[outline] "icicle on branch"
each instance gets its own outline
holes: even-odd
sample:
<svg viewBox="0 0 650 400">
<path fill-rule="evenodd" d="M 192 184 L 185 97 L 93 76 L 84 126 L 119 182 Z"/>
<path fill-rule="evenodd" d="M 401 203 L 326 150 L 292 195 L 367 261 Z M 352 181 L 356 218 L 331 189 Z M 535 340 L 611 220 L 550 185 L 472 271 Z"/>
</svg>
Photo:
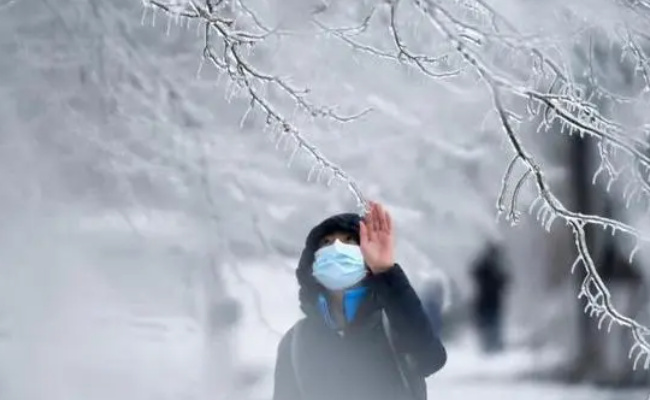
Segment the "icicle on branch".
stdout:
<svg viewBox="0 0 650 400">
<path fill-rule="evenodd" d="M 252 62 L 247 56 L 255 47 L 260 45 L 275 32 L 265 27 L 250 8 L 246 7 L 241 0 L 229 3 L 228 7 L 253 20 L 251 31 L 236 27 L 242 23 L 238 20 L 226 17 L 225 2 L 199 4 L 195 1 L 189 1 L 182 6 L 173 7 L 156 0 L 146 0 L 145 6 L 160 10 L 168 14 L 169 18 L 185 18 L 198 20 L 204 27 L 204 38 L 203 61 L 209 61 L 223 76 L 228 77 L 227 100 L 237 97 L 248 97 L 249 106 L 242 119 L 242 123 L 250 113 L 256 110 L 263 112 L 266 116 L 265 130 L 276 137 L 276 147 L 288 140 L 292 143 L 293 148 L 289 166 L 298 151 L 306 153 L 312 160 L 319 170 L 326 171 L 329 176 L 327 183 L 337 180 L 342 181 L 354 197 L 360 210 L 367 210 L 367 202 L 358 184 L 340 167 L 331 161 L 304 137 L 291 120 L 283 115 L 279 110 L 265 95 L 270 86 L 277 88 L 294 102 L 297 108 L 310 119 L 325 118 L 340 122 L 348 122 L 361 117 L 371 110 L 367 109 L 355 115 L 343 116 L 336 113 L 334 109 L 314 106 L 307 98 L 308 90 L 295 88 L 283 78 L 264 72 L 262 67 Z M 318 183 L 323 174 L 317 174 Z"/>
<path fill-rule="evenodd" d="M 447 40 L 447 49 L 442 55 L 433 57 L 412 52 L 401 35 L 397 15 L 400 6 L 407 4 L 403 1 L 388 2 L 389 18 L 388 29 L 396 51 L 392 52 L 365 45 L 352 38 L 368 28 L 371 18 L 379 13 L 376 6 L 357 28 L 329 28 L 316 19 L 314 21 L 322 30 L 342 40 L 354 48 L 377 57 L 392 59 L 412 66 L 431 78 L 448 78 L 460 75 L 468 66 L 473 64 L 487 72 L 497 85 L 507 88 L 511 93 L 527 101 L 530 121 L 541 116 L 543 123 L 539 124 L 539 129 L 550 129 L 558 122 L 562 131 L 582 136 L 587 135 L 612 142 L 610 148 L 622 147 L 623 152 L 633 157 L 641 169 L 648 169 L 648 157 L 644 154 L 648 146 L 644 140 L 633 139 L 632 135 L 647 137 L 647 128 L 632 130 L 603 117 L 591 101 L 596 97 L 604 97 L 618 103 L 634 101 L 638 99 L 623 98 L 612 93 L 599 91 L 600 86 L 596 85 L 589 89 L 594 93 L 588 94 L 587 88 L 573 81 L 570 67 L 562 62 L 558 62 L 533 45 L 545 42 L 549 39 L 521 35 L 511 24 L 482 1 L 462 2 L 461 9 L 469 8 L 474 15 L 473 19 L 483 24 L 482 28 L 461 20 L 439 3 L 432 5 L 427 2 L 415 1 L 416 5 L 425 10 L 433 9 L 445 19 L 448 27 L 460 44 L 467 48 L 471 45 L 485 46 L 489 44 L 496 54 L 509 56 L 516 55 L 513 62 L 519 58 L 528 59 L 532 70 L 526 84 L 521 84 L 507 76 L 489 68 L 488 62 L 481 60 L 478 56 L 454 58 L 453 53 L 458 53 L 456 43 Z M 650 201 L 650 186 L 641 174 L 634 174 L 637 187 L 628 192 L 635 194 L 626 200 L 626 205 L 631 202 Z M 551 81 L 548 92 L 544 93 L 534 88 L 545 86 L 543 80 Z M 611 164 L 608 151 L 601 153 L 603 163 Z M 596 82 L 592 71 L 587 77 L 590 82 Z M 579 26 L 573 36 L 587 29 Z M 508 32 L 502 32 L 498 25 L 504 26 Z M 448 68 L 453 58 L 455 67 Z M 425 17 L 430 18 L 429 12 L 424 12 Z M 594 52 L 590 47 L 589 56 Z"/>
<path fill-rule="evenodd" d="M 442 55 L 433 57 L 419 54 L 415 54 L 408 48 L 396 27 L 397 9 L 398 2 L 390 3 L 391 8 L 389 28 L 396 50 L 396 54 L 391 51 L 381 50 L 362 43 L 354 39 L 354 37 L 367 30 L 371 19 L 375 14 L 375 7 L 358 27 L 346 28 L 336 28 L 330 27 L 315 18 L 312 20 L 323 32 L 343 41 L 355 49 L 377 57 L 384 58 L 400 62 L 406 61 L 414 64 L 419 71 L 433 78 L 445 78 L 457 76 L 462 72 L 464 66 L 454 67 L 449 68 L 450 59 L 453 55 L 453 50 L 449 49 Z"/>
<path fill-rule="evenodd" d="M 588 66 L 586 74 L 589 87 L 579 84 L 572 79 L 570 69 L 561 59 L 559 63 L 535 45 L 544 43 L 534 38 L 523 36 L 505 19 L 481 0 L 475 0 L 473 10 L 480 9 L 484 16 L 483 21 L 490 21 L 483 30 L 459 19 L 439 3 L 420 1 L 415 2 L 429 19 L 432 10 L 444 18 L 449 29 L 466 49 L 479 42 L 482 46 L 503 47 L 506 55 L 515 53 L 529 60 L 532 72 L 526 84 L 521 84 L 489 67 L 488 63 L 475 55 L 470 62 L 481 67 L 490 74 L 496 84 L 505 87 L 513 94 L 528 100 L 530 122 L 542 115 L 543 123 L 538 125 L 540 129 L 551 129 L 554 123 L 560 123 L 561 131 L 582 136 L 587 135 L 603 141 L 611 141 L 611 149 L 619 148 L 630 157 L 635 168 L 648 170 L 647 141 L 633 138 L 640 137 L 647 139 L 647 126 L 637 128 L 625 127 L 601 115 L 592 101 L 605 98 L 615 104 L 641 102 L 641 97 L 632 98 L 614 94 L 599 84 L 593 69 L 593 43 L 589 35 Z M 633 36 L 639 37 L 643 35 L 623 23 L 623 49 L 629 48 L 636 62 L 635 73 L 641 73 L 644 82 L 642 94 L 650 90 L 645 72 L 650 63 L 646 55 Z M 627 191 L 626 206 L 633 202 L 650 201 L 649 181 L 636 171 L 632 176 L 637 186 Z M 611 165 L 610 151 L 601 152 L 602 163 Z M 544 80 L 551 81 L 547 93 L 539 92 L 536 88 L 544 86 Z M 585 32 L 592 27 L 579 25 L 575 34 Z M 472 32 L 474 39 L 470 41 L 466 40 L 468 30 Z M 498 25 L 504 26 L 509 33 L 502 33 Z M 611 176 L 612 184 L 618 176 Z M 650 40 L 650 36 L 645 35 L 644 40 Z M 611 170 L 604 167 L 600 172 Z M 395 31 L 395 27 L 391 25 L 390 30 Z M 397 2 L 390 6 L 395 9 Z M 462 4 L 465 8 L 468 2 Z"/>
<path fill-rule="evenodd" d="M 613 305 L 609 291 L 599 274 L 589 252 L 586 243 L 585 226 L 589 223 L 596 224 L 629 234 L 639 240 L 647 241 L 648 237 L 643 237 L 640 232 L 620 222 L 595 216 L 588 216 L 568 211 L 552 193 L 538 165 L 531 156 L 527 154 L 512 128 L 502 105 L 498 89 L 492 88 L 494 96 L 495 107 L 500 111 L 500 115 L 504 129 L 516 154 L 515 160 L 519 160 L 527 167 L 527 171 L 533 174 L 539 197 L 531 206 L 531 213 L 540 202 L 537 218 L 549 232 L 552 222 L 558 217 L 566 222 L 572 230 L 578 252 L 578 256 L 572 267 L 572 274 L 579 263 L 585 268 L 586 275 L 577 298 L 586 298 L 587 304 L 584 311 L 591 316 L 599 319 L 598 328 L 602 327 L 603 322 L 608 320 L 608 332 L 614 323 L 630 330 L 635 342 L 629 353 L 631 359 L 636 351 L 634 368 L 636 368 L 639 360 L 645 357 L 644 369 L 650 367 L 650 344 L 647 339 L 650 332 L 649 328 L 618 312 Z M 507 173 L 503 180 L 505 189 L 509 177 Z M 638 243 L 630 257 L 638 250 Z M 498 205 L 499 209 L 504 209 L 503 203 Z M 518 196 L 516 191 L 513 196 Z"/>
<path fill-rule="evenodd" d="M 501 124 L 515 153 L 515 157 L 509 166 L 504 177 L 502 190 L 497 207 L 501 211 L 507 209 L 503 203 L 505 196 L 504 192 L 513 172 L 515 163 L 519 162 L 526 167 L 527 172 L 517 183 L 513 195 L 516 199 L 526 177 L 530 176 L 535 184 L 539 198 L 531 207 L 532 212 L 536 204 L 541 204 L 537 215 L 546 229 L 550 229 L 552 222 L 555 218 L 560 218 L 572 229 L 579 256 L 573 268 L 580 264 L 586 269 L 586 276 L 578 296 L 587 298 L 586 312 L 593 317 L 599 318 L 599 327 L 608 319 L 610 327 L 615 323 L 629 330 L 635 342 L 629 354 L 631 359 L 636 353 L 634 364 L 635 369 L 639 360 L 645 357 L 644 369 L 650 367 L 650 345 L 647 339 L 650 329 L 631 318 L 622 314 L 613 306 L 610 293 L 599 275 L 586 245 L 585 228 L 586 224 L 594 224 L 630 235 L 640 241 L 648 241 L 648 237 L 632 227 L 617 221 L 601 217 L 581 214 L 568 211 L 552 193 L 539 165 L 525 149 L 510 123 L 509 112 L 505 109 L 502 99 L 504 91 L 523 96 L 541 103 L 555 113 L 555 118 L 559 118 L 567 125 L 583 134 L 590 134 L 606 144 L 627 153 L 644 166 L 648 165 L 647 155 L 638 148 L 638 143 L 630 142 L 625 136 L 618 132 L 615 124 L 609 122 L 599 126 L 594 123 L 608 121 L 592 108 L 587 107 L 587 103 L 568 96 L 540 92 L 513 84 L 506 79 L 492 72 L 468 47 L 444 19 L 447 14 L 438 4 L 424 0 L 414 0 L 419 8 L 462 56 L 476 70 L 491 92 L 495 108 L 498 112 Z M 583 120 L 585 112 L 591 116 L 587 121 Z M 514 199 L 510 205 L 517 205 Z M 636 245 L 633 254 L 639 249 Z"/>
<path fill-rule="evenodd" d="M 449 77 L 471 68 L 489 88 L 500 121 L 515 155 L 504 176 L 497 206 L 500 213 L 507 212 L 507 218 L 514 223 L 518 221 L 517 200 L 526 182 L 533 181 L 539 196 L 531 206 L 531 213 L 537 210 L 537 218 L 546 230 L 550 230 L 554 221 L 559 218 L 572 228 L 579 257 L 575 265 L 581 264 L 588 273 L 579 296 L 587 299 L 587 313 L 599 319 L 599 327 L 606 319 L 611 324 L 616 323 L 630 330 L 636 342 L 629 356 L 638 351 L 635 362 L 646 356 L 646 369 L 650 347 L 646 339 L 648 328 L 621 314 L 613 306 L 609 292 L 599 275 L 585 244 L 585 225 L 591 224 L 632 236 L 638 241 L 630 257 L 633 257 L 642 242 L 648 242 L 650 238 L 631 226 L 612 219 L 572 212 L 566 209 L 553 194 L 539 166 L 527 152 L 514 131 L 512 117 L 515 113 L 504 106 L 502 99 L 504 92 L 525 100 L 531 121 L 541 117 L 540 129 L 550 129 L 556 123 L 567 133 L 593 137 L 599 144 L 602 163 L 594 178 L 604 171 L 610 175 L 610 186 L 626 170 L 614 167 L 611 155 L 618 153 L 628 156 L 633 162 L 632 170 L 635 181 L 624 189 L 626 205 L 633 199 L 650 198 L 649 185 L 641 171 L 647 172 L 650 168 L 646 141 L 635 139 L 631 133 L 646 137 L 603 116 L 593 104 L 594 96 L 608 99 L 617 103 L 639 101 L 617 95 L 598 87 L 592 69 L 586 78 L 592 83 L 591 94 L 588 88 L 575 82 L 571 68 L 562 59 L 558 62 L 538 47 L 543 39 L 522 36 L 508 20 L 497 13 L 482 0 L 468 1 L 448 1 L 412 0 L 413 4 L 438 32 L 442 34 L 444 43 L 461 58 L 460 65 L 455 71 L 438 71 L 439 60 L 452 57 L 448 54 L 438 57 L 413 53 L 400 34 L 397 17 L 399 7 L 409 3 L 398 0 L 385 2 L 390 16 L 388 29 L 397 54 L 358 43 L 353 37 L 367 28 L 371 14 L 357 30 L 337 30 L 315 21 L 319 27 L 357 49 L 373 55 L 411 65 L 431 78 Z M 489 45 L 495 54 L 506 56 L 509 64 L 522 54 L 527 57 L 532 70 L 531 76 L 523 80 L 508 75 L 496 68 L 499 60 L 483 60 L 473 48 L 480 48 Z M 644 73 L 643 69 L 648 63 L 645 55 L 632 39 L 631 31 L 627 30 L 626 46 L 637 59 L 637 71 Z M 514 186 L 510 203 L 506 205 L 506 192 L 517 164 L 525 165 L 526 170 L 517 180 Z M 461 20 L 459 16 L 470 15 L 471 23 Z M 579 27 L 574 35 L 586 31 L 589 27 Z M 593 50 L 590 40 L 590 64 Z M 548 87 L 547 91 L 539 91 L 544 86 Z M 452 13 L 449 7 L 458 7 Z M 647 132 L 645 125 L 641 130 Z"/>
</svg>

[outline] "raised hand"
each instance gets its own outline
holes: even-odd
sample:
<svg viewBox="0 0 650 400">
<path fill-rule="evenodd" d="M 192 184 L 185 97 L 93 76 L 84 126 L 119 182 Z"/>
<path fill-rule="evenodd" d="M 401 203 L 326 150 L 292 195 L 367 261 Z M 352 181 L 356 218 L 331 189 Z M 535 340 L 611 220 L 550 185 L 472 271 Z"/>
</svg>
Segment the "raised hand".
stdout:
<svg viewBox="0 0 650 400">
<path fill-rule="evenodd" d="M 370 202 L 370 210 L 363 219 L 360 224 L 360 248 L 366 264 L 374 274 L 384 272 L 394 266 L 394 246 L 392 222 L 389 213 L 379 204 L 374 202 Z"/>
</svg>

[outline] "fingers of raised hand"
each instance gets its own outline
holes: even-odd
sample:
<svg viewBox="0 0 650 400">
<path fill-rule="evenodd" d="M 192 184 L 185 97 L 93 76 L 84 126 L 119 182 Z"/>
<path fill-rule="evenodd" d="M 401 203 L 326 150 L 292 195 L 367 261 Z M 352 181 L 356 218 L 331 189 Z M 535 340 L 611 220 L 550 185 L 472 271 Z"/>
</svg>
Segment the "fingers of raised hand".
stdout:
<svg viewBox="0 0 650 400">
<path fill-rule="evenodd" d="M 388 211 L 384 211 L 384 218 L 386 230 L 388 232 L 392 232 L 392 220 Z"/>
<path fill-rule="evenodd" d="M 370 209 L 364 218 L 366 225 L 367 230 L 369 234 L 381 232 L 391 232 L 392 228 L 392 221 L 388 211 L 384 210 L 383 206 L 375 202 L 369 201 Z"/>
<path fill-rule="evenodd" d="M 360 244 L 366 243 L 371 240 L 371 234 L 370 229 L 368 229 L 367 223 L 363 220 L 361 221 L 360 222 Z"/>
</svg>

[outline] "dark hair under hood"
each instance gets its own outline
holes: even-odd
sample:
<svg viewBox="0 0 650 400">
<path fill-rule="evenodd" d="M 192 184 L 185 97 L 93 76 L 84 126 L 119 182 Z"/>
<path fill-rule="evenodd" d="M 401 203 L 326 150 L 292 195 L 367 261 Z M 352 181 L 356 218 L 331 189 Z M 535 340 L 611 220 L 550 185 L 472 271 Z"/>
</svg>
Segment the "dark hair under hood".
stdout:
<svg viewBox="0 0 650 400">
<path fill-rule="evenodd" d="M 344 213 L 329 217 L 320 223 L 311 230 L 307 236 L 296 273 L 299 286 L 299 296 L 301 309 L 306 313 L 315 304 L 318 294 L 325 290 L 321 284 L 316 281 L 312 274 L 312 268 L 316 251 L 322 238 L 330 234 L 337 232 L 349 233 L 353 235 L 356 241 L 359 242 L 359 227 L 361 218 L 358 214 L 350 213 Z"/>
</svg>

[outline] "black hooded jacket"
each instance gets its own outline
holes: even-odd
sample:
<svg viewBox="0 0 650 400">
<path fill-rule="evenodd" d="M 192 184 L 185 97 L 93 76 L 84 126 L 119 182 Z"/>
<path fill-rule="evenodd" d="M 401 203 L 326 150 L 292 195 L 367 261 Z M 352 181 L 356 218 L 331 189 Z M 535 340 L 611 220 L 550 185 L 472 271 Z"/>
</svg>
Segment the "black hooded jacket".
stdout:
<svg viewBox="0 0 650 400">
<path fill-rule="evenodd" d="M 370 291 L 359 308 L 353 321 L 348 324 L 343 332 L 338 332 L 328 326 L 316 305 L 318 296 L 327 292 L 312 276 L 312 266 L 320 238 L 334 232 L 346 232 L 355 235 L 358 241 L 360 216 L 354 214 L 340 214 L 327 219 L 313 229 L 308 235 L 296 274 L 300 288 L 300 305 L 305 317 L 301 322 L 297 348 L 292 340 L 295 325 L 285 334 L 279 345 L 275 373 L 274 400 L 426 400 L 426 387 L 425 378 L 442 368 L 446 362 L 446 351 L 435 333 L 419 299 L 401 267 L 397 265 L 383 273 L 368 276 L 363 283 Z M 409 384 L 407 389 L 382 324 L 382 309 L 388 318 L 393 342 L 399 356 L 408 359 L 408 368 L 402 370 Z M 294 368 L 293 362 L 298 363 L 298 368 Z"/>
</svg>

